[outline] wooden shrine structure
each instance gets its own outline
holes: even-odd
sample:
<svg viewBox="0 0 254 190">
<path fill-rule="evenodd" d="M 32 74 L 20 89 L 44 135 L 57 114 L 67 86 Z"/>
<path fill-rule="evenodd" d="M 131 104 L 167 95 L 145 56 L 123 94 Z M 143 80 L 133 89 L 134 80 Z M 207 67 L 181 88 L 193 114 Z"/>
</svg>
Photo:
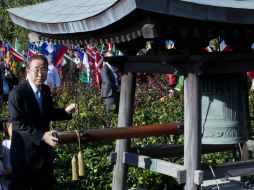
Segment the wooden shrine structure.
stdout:
<svg viewBox="0 0 254 190">
<path fill-rule="evenodd" d="M 201 90 L 202 76 L 211 75 L 219 75 L 241 73 L 254 70 L 254 54 L 251 50 L 251 45 L 254 40 L 254 1 L 238 1 L 234 0 L 214 1 L 190 0 L 162 0 L 158 1 L 150 0 L 55 0 L 32 6 L 8 9 L 13 22 L 37 33 L 45 38 L 59 40 L 63 43 L 87 44 L 90 40 L 97 43 L 115 43 L 117 47 L 125 52 L 126 56 L 122 57 L 114 57 L 110 59 L 122 70 L 120 102 L 118 122 L 118 128 L 132 126 L 134 98 L 136 82 L 136 73 L 156 73 L 161 74 L 177 72 L 185 76 L 184 93 L 184 165 L 179 165 L 139 154 L 129 153 L 128 139 L 120 139 L 116 141 L 116 152 L 112 159 L 115 161 L 112 190 L 125 190 L 127 186 L 127 174 L 129 165 L 148 169 L 177 178 L 177 182 L 185 184 L 185 190 L 199 190 L 204 180 L 213 178 L 209 173 L 201 168 Z M 216 167 L 220 173 L 218 177 L 228 175 L 254 175 L 254 161 L 249 160 Z M 203 49 L 207 46 L 210 38 L 222 36 L 229 45 L 235 50 L 230 52 L 205 53 Z M 144 47 L 147 41 L 153 41 L 155 45 L 154 53 L 150 56 L 136 56 L 137 52 Z M 177 47 L 177 52 L 171 53 L 162 49 L 165 39 L 174 41 Z M 160 155 L 159 149 L 155 148 L 156 155 Z"/>
</svg>

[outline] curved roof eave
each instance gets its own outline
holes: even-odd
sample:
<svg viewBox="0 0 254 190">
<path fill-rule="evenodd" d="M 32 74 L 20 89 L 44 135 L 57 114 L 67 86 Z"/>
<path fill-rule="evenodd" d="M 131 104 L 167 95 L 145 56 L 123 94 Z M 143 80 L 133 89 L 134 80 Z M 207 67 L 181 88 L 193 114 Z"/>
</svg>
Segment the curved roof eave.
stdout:
<svg viewBox="0 0 254 190">
<path fill-rule="evenodd" d="M 204 21 L 210 21 L 227 23 L 240 24 L 254 24 L 254 0 L 194 0 L 162 0 L 154 2 L 153 0 L 136 0 L 137 6 L 138 7 L 145 10 L 173 16 L 186 18 Z"/>
<path fill-rule="evenodd" d="M 56 34 L 66 34 L 87 32 L 97 30 L 108 26 L 126 16 L 136 9 L 139 9 L 162 14 L 193 19 L 207 21 L 212 21 L 228 23 L 245 24 L 254 24 L 254 0 L 240 0 L 242 1 L 234 0 L 216 0 L 212 1 L 208 0 L 162 0 L 158 1 L 150 0 L 87 0 L 56 0 L 52 1 L 48 1 L 56 5 L 46 10 L 42 13 L 47 17 L 42 19 L 38 11 L 34 13 L 28 8 L 31 6 L 18 8 L 8 9 L 8 11 L 13 22 L 23 27 L 39 33 Z M 70 6 L 74 2 L 79 4 L 87 2 L 93 2 L 95 6 L 104 2 L 105 7 L 101 7 L 101 12 L 94 12 L 94 15 L 86 14 L 89 10 L 88 9 L 85 13 L 75 14 L 73 13 L 80 11 L 78 6 L 74 7 L 68 7 L 70 10 L 63 9 L 73 16 L 70 18 L 61 12 L 62 11 L 58 5 L 64 2 L 69 2 Z M 45 8 L 46 3 L 34 5 L 39 10 Z M 63 15 L 65 19 L 60 19 Z"/>
<path fill-rule="evenodd" d="M 75 20 L 67 21 L 71 19 L 65 19 L 60 22 L 59 20 L 55 19 L 55 21 L 49 20 L 46 23 L 45 19 L 33 19 L 33 17 L 23 16 L 25 11 L 29 9 L 30 6 L 26 7 L 7 9 L 12 21 L 16 24 L 27 29 L 40 33 L 57 34 L 63 34 L 74 33 L 87 32 L 97 30 L 105 27 L 115 22 L 125 16 L 136 8 L 135 5 L 135 0 L 125 0 L 121 1 L 115 0 L 103 0 L 110 2 L 102 11 L 92 16 L 85 17 L 79 20 Z M 82 15 L 79 15 L 79 18 L 82 18 Z M 38 3 L 37 6 L 41 6 Z M 101 2 L 100 0 L 96 2 Z M 36 13 L 33 14 L 36 15 Z M 50 16 L 47 17 L 50 18 Z M 66 0 L 69 1 L 71 0 Z M 95 1 L 97 0 L 92 0 Z M 74 11 L 76 10 L 71 10 Z"/>
</svg>

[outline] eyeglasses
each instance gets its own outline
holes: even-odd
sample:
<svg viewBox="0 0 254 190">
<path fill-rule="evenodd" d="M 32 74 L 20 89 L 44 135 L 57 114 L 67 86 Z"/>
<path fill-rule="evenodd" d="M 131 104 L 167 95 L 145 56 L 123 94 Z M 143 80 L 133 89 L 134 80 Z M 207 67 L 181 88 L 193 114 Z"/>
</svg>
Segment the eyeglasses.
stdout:
<svg viewBox="0 0 254 190">
<path fill-rule="evenodd" d="M 38 68 L 34 69 L 28 69 L 31 71 L 36 75 L 40 74 L 38 73 L 44 74 L 48 72 L 48 69 L 46 68 Z"/>
</svg>

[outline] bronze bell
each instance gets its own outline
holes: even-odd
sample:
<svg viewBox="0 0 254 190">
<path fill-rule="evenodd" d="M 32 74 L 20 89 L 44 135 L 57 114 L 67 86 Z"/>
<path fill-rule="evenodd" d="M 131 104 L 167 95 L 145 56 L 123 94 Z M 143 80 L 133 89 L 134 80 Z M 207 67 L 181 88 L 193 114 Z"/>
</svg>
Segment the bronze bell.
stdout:
<svg viewBox="0 0 254 190">
<path fill-rule="evenodd" d="M 202 85 L 202 98 L 201 102 L 202 116 L 202 144 L 232 144 L 241 143 L 247 141 L 248 137 L 248 91 L 246 75 L 245 73 L 239 73 L 237 74 L 207 75 L 201 76 Z"/>
</svg>

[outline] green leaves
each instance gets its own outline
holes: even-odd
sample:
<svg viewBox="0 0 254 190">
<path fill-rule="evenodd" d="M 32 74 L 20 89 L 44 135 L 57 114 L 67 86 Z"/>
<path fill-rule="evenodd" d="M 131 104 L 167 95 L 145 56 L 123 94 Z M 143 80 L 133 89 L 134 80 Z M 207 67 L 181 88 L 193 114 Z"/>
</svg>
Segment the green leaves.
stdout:
<svg viewBox="0 0 254 190">
<path fill-rule="evenodd" d="M 0 29 L 0 33 L 2 36 L 4 40 L 8 40 L 10 43 L 14 45 L 15 39 L 15 38 L 19 39 L 22 49 L 26 50 L 27 49 L 28 39 L 28 33 L 32 31 L 30 31 L 12 23 L 12 22 L 8 13 L 6 9 L 10 8 L 19 7 L 27 5 L 37 4 L 36 3 L 47 1 L 45 0 L 4 0 L 4 4 L 3 2 L 1 7 L 0 5 L 0 21 L 1 25 Z"/>
</svg>

